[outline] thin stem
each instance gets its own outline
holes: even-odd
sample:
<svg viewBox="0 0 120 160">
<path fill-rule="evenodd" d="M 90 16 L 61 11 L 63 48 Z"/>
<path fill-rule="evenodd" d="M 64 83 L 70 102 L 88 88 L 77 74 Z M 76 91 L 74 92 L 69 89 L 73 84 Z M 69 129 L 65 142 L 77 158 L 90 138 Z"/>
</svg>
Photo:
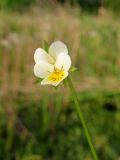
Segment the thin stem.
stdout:
<svg viewBox="0 0 120 160">
<path fill-rule="evenodd" d="M 88 128 L 83 115 L 80 107 L 78 98 L 74 87 L 70 78 L 69 76 L 67 79 L 68 85 L 72 94 L 74 100 L 75 106 L 78 116 L 80 120 L 86 136 L 89 146 L 91 150 L 91 152 L 93 156 L 94 160 L 98 160 L 98 158 L 93 144 L 91 138 Z"/>
</svg>

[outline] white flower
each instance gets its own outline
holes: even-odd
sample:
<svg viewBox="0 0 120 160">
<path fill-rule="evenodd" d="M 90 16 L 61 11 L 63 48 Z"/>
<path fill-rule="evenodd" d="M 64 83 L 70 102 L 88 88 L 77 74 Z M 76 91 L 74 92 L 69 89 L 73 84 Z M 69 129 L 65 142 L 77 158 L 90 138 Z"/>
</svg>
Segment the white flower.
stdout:
<svg viewBox="0 0 120 160">
<path fill-rule="evenodd" d="M 41 85 L 52 84 L 50 85 L 56 86 L 64 79 L 68 76 L 68 71 L 71 65 L 71 60 L 69 55 L 68 54 L 68 50 L 66 46 L 63 42 L 57 41 L 51 44 L 49 48 L 48 53 L 43 49 L 41 48 L 36 49 L 34 56 L 35 64 L 34 68 L 34 72 L 35 76 L 36 76 L 43 79 L 41 82 Z"/>
</svg>

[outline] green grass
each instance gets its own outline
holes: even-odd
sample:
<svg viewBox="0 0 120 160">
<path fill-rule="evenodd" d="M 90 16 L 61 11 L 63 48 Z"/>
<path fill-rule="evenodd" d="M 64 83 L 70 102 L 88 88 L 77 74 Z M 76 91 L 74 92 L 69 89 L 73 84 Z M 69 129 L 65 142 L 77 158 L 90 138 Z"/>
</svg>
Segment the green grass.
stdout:
<svg viewBox="0 0 120 160">
<path fill-rule="evenodd" d="M 87 122 L 97 151 L 101 160 L 118 160 L 120 156 L 119 144 L 120 138 L 120 130 L 119 126 L 120 120 L 120 88 L 119 84 L 120 74 L 120 48 L 119 44 L 120 40 L 120 22 L 118 18 L 113 17 L 111 13 L 107 12 L 97 15 L 81 14 L 78 8 L 74 8 L 57 6 L 54 8 L 43 8 L 35 12 L 34 9 L 23 14 L 9 12 L 0 12 L 0 76 L 1 74 L 0 83 L 0 160 L 56 160 L 92 160 L 88 145 L 82 129 L 77 117 L 73 109 L 74 104 L 72 98 L 68 92 L 67 87 L 62 85 L 56 90 L 50 86 L 44 87 L 39 86 L 34 83 L 35 79 L 33 72 L 34 61 L 33 56 L 35 49 L 42 46 L 44 40 L 51 42 L 55 40 L 61 40 L 65 42 L 69 48 L 69 52 L 72 58 L 73 65 L 77 67 L 78 71 L 73 74 L 74 83 L 79 93 L 78 94 L 83 113 Z"/>
<path fill-rule="evenodd" d="M 73 107 L 74 104 L 71 96 L 67 102 L 63 101 L 63 97 L 59 95 L 50 95 L 46 97 L 46 93 L 41 99 L 32 99 L 28 101 L 26 95 L 19 94 L 15 97 L 11 97 L 14 99 L 14 103 L 12 107 L 12 113 L 5 112 L 3 102 L 0 107 L 0 115 L 1 119 L 0 124 L 1 131 L 0 132 L 1 139 L 0 140 L 0 144 L 2 147 L 0 151 L 0 159 L 23 159 L 28 156 L 29 157 L 35 155 L 42 159 L 57 160 L 66 159 L 75 160 L 92 159 L 90 154 L 88 145 L 82 129 Z M 83 113 L 87 122 L 97 151 L 100 159 L 109 160 L 117 160 L 119 156 L 119 149 L 120 131 L 119 127 L 120 117 L 120 92 L 116 92 L 92 91 L 84 92 L 78 94 Z M 52 96 L 56 96 L 58 98 L 53 99 Z M 9 116 L 6 115 L 9 114 Z"/>
</svg>

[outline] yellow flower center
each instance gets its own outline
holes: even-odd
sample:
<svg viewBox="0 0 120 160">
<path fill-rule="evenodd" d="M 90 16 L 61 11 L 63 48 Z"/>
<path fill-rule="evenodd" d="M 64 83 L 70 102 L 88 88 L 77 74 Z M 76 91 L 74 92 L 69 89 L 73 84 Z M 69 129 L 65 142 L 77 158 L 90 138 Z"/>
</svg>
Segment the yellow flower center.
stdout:
<svg viewBox="0 0 120 160">
<path fill-rule="evenodd" d="M 53 72 L 49 75 L 48 80 L 54 82 L 58 82 L 63 78 L 65 74 L 64 70 L 60 69 L 54 68 L 54 72 Z"/>
</svg>

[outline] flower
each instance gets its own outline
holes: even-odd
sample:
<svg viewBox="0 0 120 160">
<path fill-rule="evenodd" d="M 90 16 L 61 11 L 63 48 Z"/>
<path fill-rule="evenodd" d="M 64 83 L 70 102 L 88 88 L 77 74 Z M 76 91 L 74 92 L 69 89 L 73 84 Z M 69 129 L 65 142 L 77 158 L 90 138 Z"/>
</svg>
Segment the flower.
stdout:
<svg viewBox="0 0 120 160">
<path fill-rule="evenodd" d="M 34 73 L 36 77 L 42 78 L 41 85 L 52 84 L 50 85 L 56 86 L 68 76 L 68 71 L 70 68 L 71 64 L 71 60 L 69 55 L 68 54 L 68 50 L 66 46 L 63 42 L 59 41 L 54 41 L 50 46 L 48 50 L 48 54 L 44 49 L 40 48 L 36 49 L 34 56 L 35 64 L 34 69 Z"/>
</svg>

